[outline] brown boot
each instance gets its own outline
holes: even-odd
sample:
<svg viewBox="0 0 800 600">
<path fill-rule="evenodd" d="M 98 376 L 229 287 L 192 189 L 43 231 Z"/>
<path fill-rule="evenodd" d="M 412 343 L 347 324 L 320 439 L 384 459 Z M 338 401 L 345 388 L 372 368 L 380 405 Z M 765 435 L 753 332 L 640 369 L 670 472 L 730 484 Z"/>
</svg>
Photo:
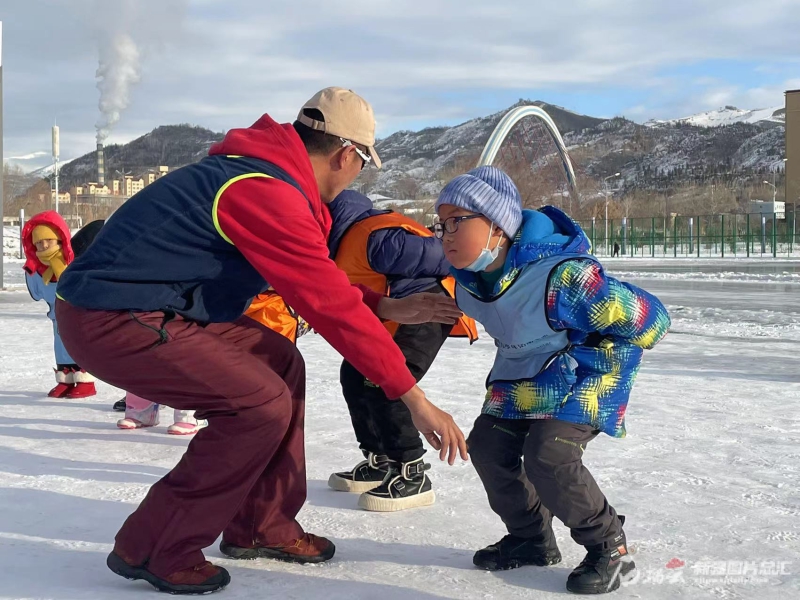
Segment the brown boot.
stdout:
<svg viewBox="0 0 800 600">
<path fill-rule="evenodd" d="M 277 546 L 257 546 L 250 548 L 235 546 L 223 540 L 220 545 L 220 551 L 230 558 L 250 560 L 263 557 L 281 561 L 303 564 L 324 562 L 329 560 L 334 556 L 335 546 L 331 541 L 325 538 L 306 533 L 302 537 Z"/>
<path fill-rule="evenodd" d="M 125 560 L 116 549 L 107 557 L 107 566 L 115 573 L 130 580 L 144 580 L 154 586 L 157 590 L 173 594 L 187 595 L 192 594 L 204 594 L 224 589 L 230 582 L 230 574 L 223 568 L 217 567 L 206 561 L 190 568 L 175 572 L 163 578 L 159 577 L 147 570 L 146 565 L 134 566 Z"/>
</svg>

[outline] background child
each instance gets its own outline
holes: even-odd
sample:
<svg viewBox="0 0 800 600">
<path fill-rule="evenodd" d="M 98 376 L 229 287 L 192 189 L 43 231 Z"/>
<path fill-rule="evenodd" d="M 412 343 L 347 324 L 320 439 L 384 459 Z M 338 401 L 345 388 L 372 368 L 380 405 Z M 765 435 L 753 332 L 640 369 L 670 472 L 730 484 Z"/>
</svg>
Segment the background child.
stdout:
<svg viewBox="0 0 800 600">
<path fill-rule="evenodd" d="M 578 225 L 555 207 L 522 211 L 519 193 L 510 177 L 495 167 L 482 167 L 454 179 L 442 191 L 436 204 L 440 222 L 436 227 L 458 282 L 456 299 L 460 309 L 477 320 L 496 341 L 497 355 L 488 380 L 487 398 L 468 440 L 470 456 L 487 492 L 491 508 L 501 517 L 510 534 L 474 555 L 474 565 L 489 570 L 509 569 L 525 565 L 552 565 L 562 560 L 551 525 L 553 514 L 570 529 L 573 540 L 587 548 L 587 556 L 569 576 L 566 589 L 576 593 L 600 593 L 617 589 L 623 576 L 635 569 L 627 550 L 622 518 L 610 505 L 581 459 L 587 444 L 601 432 L 618 437 L 625 436 L 624 415 L 643 349 L 652 348 L 666 333 L 670 323 L 665 307 L 654 297 L 640 289 L 607 276 L 600 265 L 590 254 L 590 243 Z"/>
<path fill-rule="evenodd" d="M 282 298 L 273 291 L 269 291 L 254 298 L 246 314 L 251 317 L 285 336 L 293 342 L 306 331 L 305 323 L 284 302 Z M 126 417 L 117 421 L 117 426 L 122 429 L 135 429 L 156 426 L 159 422 L 159 405 L 128 392 L 125 398 L 119 402 L 124 402 Z M 195 420 L 193 411 L 185 411 L 174 409 L 174 423 L 166 429 L 169 434 L 188 435 L 196 433 L 207 422 Z"/>
<path fill-rule="evenodd" d="M 117 421 L 117 427 L 126 430 L 153 427 L 159 424 L 160 405 L 126 391 L 125 401 L 126 406 L 125 417 Z M 173 435 L 191 435 L 197 433 L 207 422 L 195 419 L 193 411 L 174 409 L 174 423 L 167 428 L 167 433 Z"/>
<path fill-rule="evenodd" d="M 49 397 L 74 399 L 92 396 L 96 394 L 94 379 L 90 374 L 80 368 L 70 356 L 64 347 L 60 337 L 54 311 L 57 282 L 65 269 L 72 261 L 74 256 L 70 241 L 70 234 L 68 226 L 61 216 L 55 211 L 46 211 L 33 216 L 25 225 L 22 233 L 23 245 L 26 261 L 23 267 L 26 274 L 26 284 L 31 297 L 36 301 L 45 300 L 49 307 L 48 316 L 52 322 L 54 337 L 54 345 L 56 386 L 48 392 Z"/>
<path fill-rule="evenodd" d="M 246 313 L 250 317 L 287 337 L 290 341 L 294 342 L 307 331 L 307 325 L 272 289 L 253 299 Z M 133 429 L 156 426 L 159 422 L 159 405 L 128 392 L 123 400 L 126 416 L 118 421 L 117 426 L 122 429 Z M 185 411 L 174 409 L 174 423 L 166 429 L 169 434 L 188 435 L 196 433 L 207 422 L 195 420 L 193 411 Z"/>
</svg>

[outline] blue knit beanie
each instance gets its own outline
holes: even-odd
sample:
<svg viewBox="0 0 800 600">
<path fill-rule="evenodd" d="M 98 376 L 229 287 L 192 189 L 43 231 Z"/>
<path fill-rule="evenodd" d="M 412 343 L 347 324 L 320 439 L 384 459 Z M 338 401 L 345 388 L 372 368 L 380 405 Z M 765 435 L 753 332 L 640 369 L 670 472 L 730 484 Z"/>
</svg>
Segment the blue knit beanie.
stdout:
<svg viewBox="0 0 800 600">
<path fill-rule="evenodd" d="M 519 191 L 510 177 L 498 168 L 490 166 L 482 166 L 454 178 L 442 189 L 435 206 L 437 210 L 443 204 L 451 205 L 483 215 L 503 230 L 508 237 L 513 239 L 522 223 L 522 206 Z"/>
</svg>

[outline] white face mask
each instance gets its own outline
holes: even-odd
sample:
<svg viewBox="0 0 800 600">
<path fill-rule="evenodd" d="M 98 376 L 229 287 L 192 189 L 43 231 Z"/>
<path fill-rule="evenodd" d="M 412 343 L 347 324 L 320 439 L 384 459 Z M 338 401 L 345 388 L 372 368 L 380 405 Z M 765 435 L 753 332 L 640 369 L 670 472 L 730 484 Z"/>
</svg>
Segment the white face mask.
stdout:
<svg viewBox="0 0 800 600">
<path fill-rule="evenodd" d="M 494 227 L 494 223 L 491 223 L 489 234 L 485 248 L 482 249 L 478 257 L 469 265 L 463 268 L 466 270 L 474 272 L 478 272 L 483 271 L 496 260 L 500 250 L 502 248 L 503 234 L 502 234 L 496 246 L 493 250 L 489 250 L 489 244 L 490 244 Z"/>
</svg>

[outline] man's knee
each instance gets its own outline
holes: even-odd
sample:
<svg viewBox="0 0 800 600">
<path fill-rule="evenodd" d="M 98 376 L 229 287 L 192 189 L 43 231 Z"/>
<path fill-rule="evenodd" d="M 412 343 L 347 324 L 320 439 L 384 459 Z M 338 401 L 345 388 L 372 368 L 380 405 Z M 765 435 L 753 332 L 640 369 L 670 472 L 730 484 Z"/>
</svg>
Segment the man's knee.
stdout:
<svg viewBox="0 0 800 600">
<path fill-rule="evenodd" d="M 290 424 L 293 414 L 293 400 L 289 389 L 285 385 L 277 391 L 274 386 L 265 386 L 260 394 L 262 401 L 240 412 L 240 416 L 250 421 L 255 429 L 266 428 L 273 432 L 285 431 Z"/>
</svg>

